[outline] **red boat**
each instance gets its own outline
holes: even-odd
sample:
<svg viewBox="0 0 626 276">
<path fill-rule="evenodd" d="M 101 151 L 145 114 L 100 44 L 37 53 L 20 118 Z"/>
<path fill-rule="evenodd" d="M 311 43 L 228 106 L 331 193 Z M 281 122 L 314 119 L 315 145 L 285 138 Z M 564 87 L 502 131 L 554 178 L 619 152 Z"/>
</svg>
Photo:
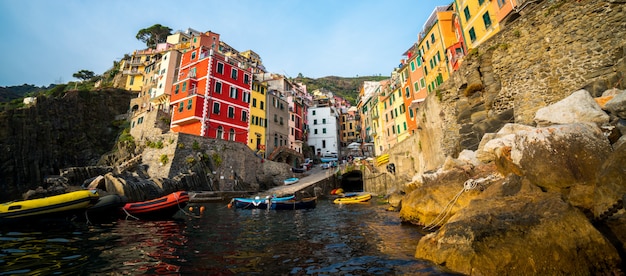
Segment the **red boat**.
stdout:
<svg viewBox="0 0 626 276">
<path fill-rule="evenodd" d="M 127 216 L 142 219 L 169 219 L 180 210 L 184 210 L 189 200 L 188 192 L 184 191 L 178 191 L 156 199 L 140 202 L 128 203 L 124 205 L 123 210 Z"/>
</svg>

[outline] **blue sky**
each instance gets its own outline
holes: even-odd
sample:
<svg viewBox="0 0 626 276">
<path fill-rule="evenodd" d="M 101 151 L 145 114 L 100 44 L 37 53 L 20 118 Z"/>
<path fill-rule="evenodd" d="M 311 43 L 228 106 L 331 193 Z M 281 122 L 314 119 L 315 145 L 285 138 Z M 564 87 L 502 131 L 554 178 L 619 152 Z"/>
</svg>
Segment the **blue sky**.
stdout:
<svg viewBox="0 0 626 276">
<path fill-rule="evenodd" d="M 268 71 L 294 77 L 301 73 L 307 77 L 317 78 L 327 76 L 349 77 L 371 75 L 389 76 L 394 67 L 398 65 L 403 53 L 414 43 L 426 20 L 436 6 L 451 4 L 452 0 L 274 0 L 135 1 L 117 0 L 106 1 L 72 0 L 55 1 L 45 0 L 0 0 L 0 50 L 2 61 L 0 68 L 0 86 L 32 84 L 37 86 L 75 81 L 71 74 L 84 69 L 100 74 L 112 67 L 114 61 L 135 50 L 145 48 L 145 44 L 134 38 L 139 30 L 157 24 L 172 28 L 173 32 L 190 28 L 200 31 L 212 31 L 220 34 L 222 40 L 240 51 L 251 49 L 260 55 Z"/>
</svg>

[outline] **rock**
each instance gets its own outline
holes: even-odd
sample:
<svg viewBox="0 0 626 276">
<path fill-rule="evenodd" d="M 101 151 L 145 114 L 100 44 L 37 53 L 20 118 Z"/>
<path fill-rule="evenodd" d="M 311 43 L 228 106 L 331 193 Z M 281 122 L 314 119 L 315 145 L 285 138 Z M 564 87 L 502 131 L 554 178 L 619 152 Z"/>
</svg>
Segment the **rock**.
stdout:
<svg viewBox="0 0 626 276">
<path fill-rule="evenodd" d="M 616 249 L 589 222 L 581 212 L 561 200 L 558 194 L 541 192 L 526 181 L 519 183 L 508 183 L 519 181 L 510 178 L 502 185 L 493 185 L 488 188 L 485 194 L 478 197 L 450 218 L 448 222 L 436 232 L 427 235 L 420 240 L 417 247 L 415 257 L 427 259 L 460 273 L 475 275 L 529 275 L 608 274 L 619 273 L 621 261 Z"/>
<path fill-rule="evenodd" d="M 498 179 L 494 178 L 480 181 L 481 185 L 475 189 L 464 191 L 464 185 L 470 178 L 477 179 L 494 174 L 494 166 L 480 166 L 468 171 L 463 168 L 455 167 L 445 171 L 441 170 L 435 173 L 423 175 L 422 179 L 424 182 L 420 185 L 414 185 L 415 189 L 407 193 L 402 200 L 402 207 L 400 211 L 400 216 L 401 220 L 417 225 L 426 226 L 433 224 L 440 224 L 435 222 L 440 220 L 445 221 L 448 217 L 464 207 L 475 197 L 479 194 L 481 189 L 493 183 L 497 183 Z M 441 217 L 444 212 L 449 215 Z"/>
<path fill-rule="evenodd" d="M 613 152 L 607 156 L 599 169 L 593 199 L 594 204 L 593 213 L 596 217 L 605 211 L 614 204 L 626 194 L 626 168 L 623 163 L 626 159 L 626 144 L 622 143 L 619 147 L 615 148 Z"/>
<path fill-rule="evenodd" d="M 623 93 L 617 93 L 612 99 L 607 102 L 606 101 L 605 107 L 608 111 L 622 119 L 626 119 L 626 92 L 621 92 Z"/>
<path fill-rule="evenodd" d="M 476 155 L 477 159 L 484 163 L 488 163 L 496 160 L 497 156 L 496 152 L 499 148 L 507 146 L 512 147 L 516 131 L 529 130 L 535 129 L 533 127 L 525 125 L 519 124 L 511 124 L 505 124 L 497 133 L 485 135 L 481 141 L 480 145 L 476 151 Z"/>
<path fill-rule="evenodd" d="M 88 189 L 94 189 L 98 188 L 101 189 L 105 189 L 105 180 L 104 176 L 98 176 L 93 180 L 92 180 L 88 186 L 87 185 Z"/>
<path fill-rule="evenodd" d="M 520 131 L 516 135 L 511 152 L 512 163 L 521 169 L 521 174 L 532 183 L 546 190 L 562 193 L 565 199 L 575 206 L 591 209 L 593 204 L 591 191 L 601 165 L 611 151 L 611 146 L 598 127 L 590 124 L 578 124 L 560 125 L 552 127 L 538 128 L 533 131 Z M 579 185 L 588 187 L 575 187 Z"/>
<path fill-rule="evenodd" d="M 558 102 L 546 107 L 537 110 L 534 120 L 538 126 L 547 126 L 557 124 L 565 124 L 581 122 L 589 122 L 597 124 L 599 126 L 608 123 L 609 117 L 600 107 L 586 90 L 580 90 L 573 93 L 568 97 Z"/>
</svg>

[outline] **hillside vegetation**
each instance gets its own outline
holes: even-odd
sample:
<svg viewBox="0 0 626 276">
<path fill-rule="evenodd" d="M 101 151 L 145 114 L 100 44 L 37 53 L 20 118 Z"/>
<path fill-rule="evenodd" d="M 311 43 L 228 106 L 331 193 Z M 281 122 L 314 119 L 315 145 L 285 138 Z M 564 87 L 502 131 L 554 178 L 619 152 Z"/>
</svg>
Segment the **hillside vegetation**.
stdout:
<svg viewBox="0 0 626 276">
<path fill-rule="evenodd" d="M 385 76 L 365 76 L 349 78 L 332 76 L 314 79 L 306 77 L 299 76 L 296 81 L 304 83 L 307 87 L 308 92 L 323 88 L 332 92 L 336 95 L 348 100 L 352 105 L 356 105 L 360 87 L 364 81 L 379 81 L 389 78 Z"/>
</svg>

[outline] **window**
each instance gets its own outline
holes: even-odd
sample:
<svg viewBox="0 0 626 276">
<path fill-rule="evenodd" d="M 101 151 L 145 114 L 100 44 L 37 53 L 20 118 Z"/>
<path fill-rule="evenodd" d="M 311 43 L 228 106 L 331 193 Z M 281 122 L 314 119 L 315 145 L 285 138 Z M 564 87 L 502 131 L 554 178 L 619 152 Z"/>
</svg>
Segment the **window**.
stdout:
<svg viewBox="0 0 626 276">
<path fill-rule="evenodd" d="M 324 140 L 322 140 L 322 148 L 326 148 L 326 141 Z"/>
<path fill-rule="evenodd" d="M 180 87 L 180 86 L 178 83 L 175 87 L 175 94 L 178 94 Z"/>
<path fill-rule="evenodd" d="M 187 83 L 185 81 L 182 86 L 182 92 L 185 92 L 186 90 Z"/>
<path fill-rule="evenodd" d="M 191 60 L 194 60 L 196 57 L 196 52 L 195 51 L 191 53 Z"/>
<path fill-rule="evenodd" d="M 312 110 L 312 115 L 316 115 L 316 110 Z"/>
<path fill-rule="evenodd" d="M 405 88 L 405 97 L 408 98 L 410 97 L 410 90 L 408 86 L 406 87 Z"/>
<path fill-rule="evenodd" d="M 260 109 L 263 110 L 264 110 L 264 102 L 262 101 L 260 101 Z"/>
<path fill-rule="evenodd" d="M 318 134 L 318 130 L 316 129 L 314 129 L 314 134 Z"/>
<path fill-rule="evenodd" d="M 222 83 L 220 82 L 216 82 L 215 85 L 215 93 L 220 94 L 222 93 Z"/>
<path fill-rule="evenodd" d="M 191 110 L 192 109 L 193 99 L 189 99 L 188 101 L 187 110 Z"/>
<path fill-rule="evenodd" d="M 231 70 L 231 78 L 235 80 L 237 79 L 238 72 L 237 69 L 233 68 Z"/>
<path fill-rule="evenodd" d="M 314 125 L 317 125 L 317 119 L 314 119 Z"/>
<path fill-rule="evenodd" d="M 220 104 L 216 102 L 214 102 L 213 105 L 213 114 L 220 114 Z"/>
<path fill-rule="evenodd" d="M 499 8 L 501 8 L 506 4 L 506 0 L 499 0 L 497 1 Z"/>
<path fill-rule="evenodd" d="M 253 98 L 252 101 L 252 107 L 255 107 L 256 109 L 257 103 L 257 99 Z"/>
<path fill-rule="evenodd" d="M 403 127 L 405 132 L 407 129 L 407 123 L 405 122 L 403 122 Z"/>
<path fill-rule="evenodd" d="M 326 128 L 323 128 L 322 131 L 323 134 L 326 134 Z"/>
<path fill-rule="evenodd" d="M 484 16 L 482 16 L 485 27 L 485 29 L 489 29 L 487 28 L 491 27 L 492 22 L 491 21 L 489 14 L 489 12 L 484 12 L 486 13 L 482 15 Z"/>
<path fill-rule="evenodd" d="M 184 103 L 182 102 L 180 102 L 178 108 L 179 106 L 178 110 L 180 114 L 182 112 L 184 107 Z"/>
<path fill-rule="evenodd" d="M 217 70 L 216 68 L 217 73 L 223 74 L 224 72 L 224 65 L 223 63 L 219 63 L 218 61 L 217 66 Z"/>
<path fill-rule="evenodd" d="M 223 127 L 221 126 L 219 126 L 216 132 L 216 139 L 223 139 Z"/>
<path fill-rule="evenodd" d="M 230 89 L 230 97 L 234 99 L 237 99 L 238 93 L 238 92 L 236 87 L 231 86 Z"/>
<path fill-rule="evenodd" d="M 244 83 L 247 84 L 249 83 L 249 75 L 248 74 L 244 74 Z"/>
<path fill-rule="evenodd" d="M 464 16 L 465 14 L 466 21 L 469 21 L 470 17 L 471 17 L 470 12 L 468 7 L 466 6 L 463 11 L 464 11 Z"/>
<path fill-rule="evenodd" d="M 416 92 L 419 91 L 419 82 L 415 82 L 413 83 L 414 89 Z"/>
<path fill-rule="evenodd" d="M 242 93 L 243 99 L 242 99 L 245 103 L 249 103 L 250 101 L 250 96 L 249 92 L 245 92 L 245 91 Z"/>
<path fill-rule="evenodd" d="M 228 108 L 228 118 L 234 118 L 234 107 L 230 106 Z"/>
<path fill-rule="evenodd" d="M 247 122 L 248 120 L 248 114 L 246 110 L 242 110 L 241 120 L 244 122 Z"/>
<path fill-rule="evenodd" d="M 476 40 L 476 36 L 474 28 L 472 27 L 469 31 L 470 40 L 473 42 Z"/>
<path fill-rule="evenodd" d="M 481 5 L 483 4 L 485 0 L 478 0 L 478 4 Z"/>
<path fill-rule="evenodd" d="M 413 118 L 414 116 L 414 114 L 413 109 L 409 109 L 410 118 Z"/>
<path fill-rule="evenodd" d="M 415 62 L 413 61 L 410 62 L 410 67 L 412 72 L 415 71 Z"/>
<path fill-rule="evenodd" d="M 326 120 L 324 117 L 322 120 L 322 124 L 326 124 Z"/>
<path fill-rule="evenodd" d="M 229 140 L 231 141 L 235 141 L 235 130 L 231 128 L 229 132 Z"/>
<path fill-rule="evenodd" d="M 283 117 L 280 117 L 279 120 L 280 125 L 281 125 L 285 124 L 283 122 Z"/>
<path fill-rule="evenodd" d="M 278 119 L 277 114 L 274 114 L 274 122 L 278 122 Z"/>
<path fill-rule="evenodd" d="M 422 89 L 426 87 L 425 79 L 423 78 L 420 79 L 420 84 Z"/>
<path fill-rule="evenodd" d="M 431 35 L 431 43 L 435 43 L 435 37 L 433 32 Z"/>
</svg>

